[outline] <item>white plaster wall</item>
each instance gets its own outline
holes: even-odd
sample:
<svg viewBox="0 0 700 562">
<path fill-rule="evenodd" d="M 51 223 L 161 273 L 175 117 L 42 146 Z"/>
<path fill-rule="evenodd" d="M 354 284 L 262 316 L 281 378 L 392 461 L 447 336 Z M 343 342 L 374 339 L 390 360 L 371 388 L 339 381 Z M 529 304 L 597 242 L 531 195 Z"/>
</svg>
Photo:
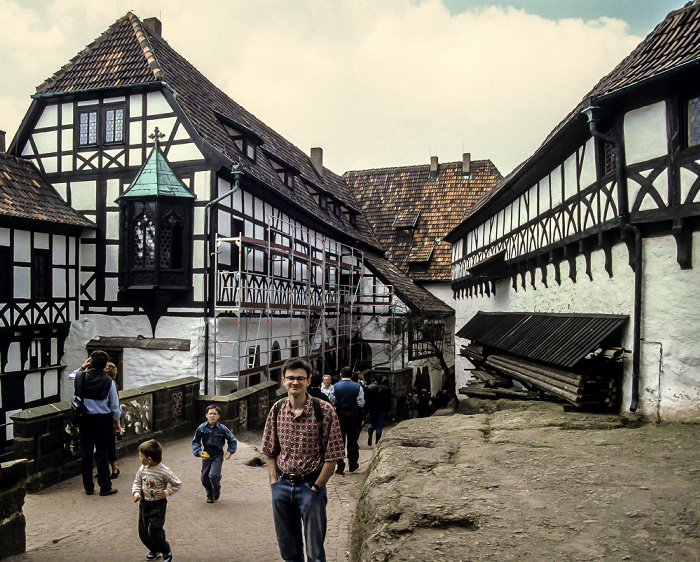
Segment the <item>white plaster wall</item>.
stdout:
<svg viewBox="0 0 700 562">
<path fill-rule="evenodd" d="M 693 269 L 681 270 L 676 261 L 676 247 L 673 237 L 644 239 L 643 293 L 640 402 L 637 412 L 656 420 L 657 412 L 663 420 L 700 419 L 700 352 L 697 345 L 697 334 L 700 329 L 700 316 L 698 290 L 700 283 L 700 257 L 698 253 L 699 233 L 695 233 Z M 623 347 L 632 351 L 632 330 L 634 273 L 629 266 L 626 245 L 620 244 L 613 248 L 613 278 L 609 277 L 604 268 L 604 255 L 601 249 L 591 255 L 592 281 L 585 273 L 585 261 L 582 255 L 577 258 L 577 283 L 570 281 L 568 262 L 561 262 L 561 286 L 555 283 L 553 265 L 548 266 L 547 287 L 542 284 L 540 272 L 536 274 L 535 289 L 529 284 L 530 276 L 526 275 L 527 286 L 523 290 L 519 277 L 517 291 L 513 290 L 510 278 L 497 281 L 495 295 L 458 299 L 456 330 L 460 328 L 479 311 L 486 311 L 625 314 L 630 317 L 623 334 Z M 625 357 L 622 411 L 628 411 L 631 399 L 631 353 Z M 457 388 L 465 384 L 469 377 L 462 369 L 469 362 L 462 358 L 457 361 Z M 663 349 L 660 384 L 659 379 L 660 368 L 659 349 Z M 457 349 L 468 342 L 457 338 Z M 661 385 L 661 398 L 659 403 L 659 387 Z"/>
<path fill-rule="evenodd" d="M 627 113 L 624 118 L 625 157 L 628 165 L 641 162 L 667 154 L 668 150 L 666 128 L 666 103 L 662 101 Z"/>
</svg>

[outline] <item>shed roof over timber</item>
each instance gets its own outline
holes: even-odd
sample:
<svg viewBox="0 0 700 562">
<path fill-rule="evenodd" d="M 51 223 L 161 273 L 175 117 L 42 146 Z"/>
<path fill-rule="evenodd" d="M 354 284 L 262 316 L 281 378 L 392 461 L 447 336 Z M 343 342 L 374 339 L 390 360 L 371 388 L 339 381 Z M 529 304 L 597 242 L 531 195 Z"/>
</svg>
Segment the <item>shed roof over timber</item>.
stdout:
<svg viewBox="0 0 700 562">
<path fill-rule="evenodd" d="M 480 311 L 457 332 L 457 336 L 519 356 L 565 367 L 572 367 L 602 343 L 610 335 L 627 321 L 628 317 L 624 315 L 497 312 L 488 313 Z"/>
</svg>

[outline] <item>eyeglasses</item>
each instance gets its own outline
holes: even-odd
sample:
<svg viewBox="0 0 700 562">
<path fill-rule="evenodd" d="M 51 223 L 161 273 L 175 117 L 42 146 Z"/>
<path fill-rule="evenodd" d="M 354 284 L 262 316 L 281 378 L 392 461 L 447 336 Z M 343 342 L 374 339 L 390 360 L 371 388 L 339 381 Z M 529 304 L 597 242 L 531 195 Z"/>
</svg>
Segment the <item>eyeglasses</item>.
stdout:
<svg viewBox="0 0 700 562">
<path fill-rule="evenodd" d="M 296 382 L 298 383 L 302 383 L 306 381 L 308 377 L 289 377 L 285 376 L 285 378 L 288 382 L 292 383 Z"/>
</svg>

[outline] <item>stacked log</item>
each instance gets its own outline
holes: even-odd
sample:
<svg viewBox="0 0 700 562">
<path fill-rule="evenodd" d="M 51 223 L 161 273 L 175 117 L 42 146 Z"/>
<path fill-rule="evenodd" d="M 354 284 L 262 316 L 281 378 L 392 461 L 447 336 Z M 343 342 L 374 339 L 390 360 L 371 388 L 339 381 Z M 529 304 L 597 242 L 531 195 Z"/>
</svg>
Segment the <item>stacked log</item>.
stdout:
<svg viewBox="0 0 700 562">
<path fill-rule="evenodd" d="M 577 406 L 590 405 L 606 405 L 612 408 L 617 397 L 617 391 L 614 379 L 592 375 L 583 375 L 513 357 L 498 355 L 489 355 L 485 361 L 485 365 L 503 374 L 559 397 Z"/>
</svg>

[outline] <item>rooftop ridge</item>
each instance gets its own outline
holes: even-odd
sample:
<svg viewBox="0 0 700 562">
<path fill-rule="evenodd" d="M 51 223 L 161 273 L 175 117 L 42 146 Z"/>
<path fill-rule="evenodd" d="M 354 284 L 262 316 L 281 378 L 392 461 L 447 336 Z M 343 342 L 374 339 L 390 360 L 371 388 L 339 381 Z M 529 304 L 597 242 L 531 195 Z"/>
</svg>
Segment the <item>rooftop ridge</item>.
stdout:
<svg viewBox="0 0 700 562">
<path fill-rule="evenodd" d="M 111 34 L 115 28 L 124 22 L 131 13 L 129 11 L 126 15 L 119 18 L 106 30 L 64 65 L 56 72 L 36 88 L 36 94 L 41 94 L 50 88 L 52 84 L 61 78 L 84 57 L 88 54 Z"/>
<path fill-rule="evenodd" d="M 148 37 L 144 31 L 142 23 L 138 17 L 131 12 L 128 12 L 126 16 L 130 21 L 134 30 L 135 36 L 141 47 L 144 55 L 156 79 L 161 80 L 164 74 L 162 69 L 156 58 L 149 40 Z"/>
<path fill-rule="evenodd" d="M 343 175 L 347 174 L 385 171 L 392 170 L 397 170 L 420 169 L 424 168 L 429 169 L 431 164 L 419 164 L 400 166 L 394 166 L 362 169 L 348 170 Z M 489 165 L 494 166 L 493 162 L 489 159 L 482 159 L 480 160 L 472 160 L 470 165 Z M 441 162 L 440 167 L 449 166 L 462 166 L 462 161 L 456 161 L 452 162 Z"/>
</svg>

